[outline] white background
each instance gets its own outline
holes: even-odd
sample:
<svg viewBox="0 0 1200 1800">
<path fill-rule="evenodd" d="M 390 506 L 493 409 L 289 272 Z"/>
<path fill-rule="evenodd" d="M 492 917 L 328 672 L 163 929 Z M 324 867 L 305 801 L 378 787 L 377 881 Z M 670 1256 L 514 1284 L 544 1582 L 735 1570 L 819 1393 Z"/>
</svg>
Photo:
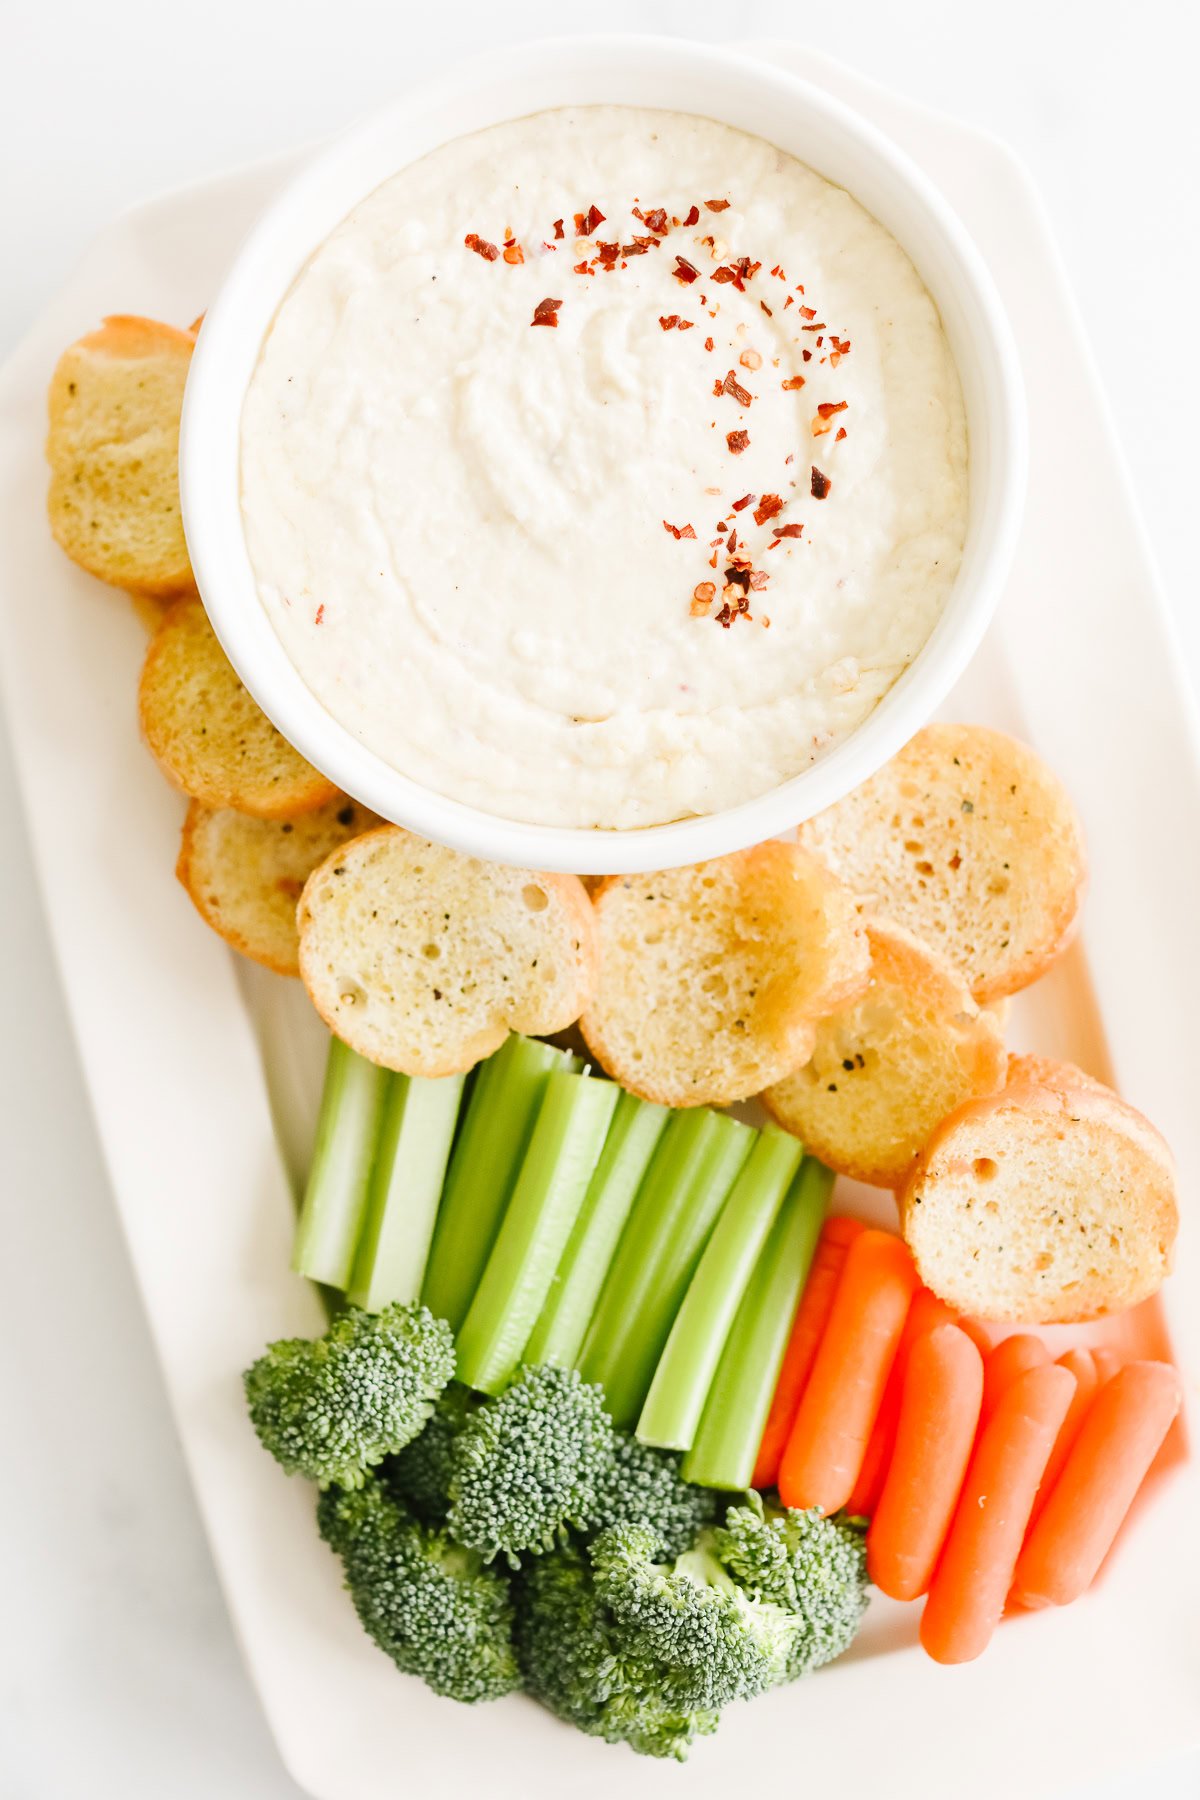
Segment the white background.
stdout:
<svg viewBox="0 0 1200 1800">
<path fill-rule="evenodd" d="M 14 0 L 0 68 L 0 179 L 4 184 L 0 262 L 0 354 L 13 345 L 100 224 L 149 193 L 327 133 L 470 46 L 603 27 L 722 39 L 797 35 L 911 96 L 1003 136 L 1032 168 L 1048 204 L 1108 390 L 1195 683 L 1200 689 L 1200 608 L 1198 604 L 1200 355 L 1200 7 L 1188 0 L 852 0 L 804 9 L 775 0 L 662 0 L 583 7 L 570 0 L 461 0 L 457 7 L 389 0 L 207 0 L 187 8 L 152 0 Z M 0 996 L 0 1203 L 4 1229 L 0 1361 L 5 1475 L 0 1510 L 6 1572 L 0 1650 L 0 1793 L 8 1800 L 143 1800 L 296 1800 L 297 1790 L 280 1768 L 241 1669 L 189 1491 L 109 1197 L 38 905 L 6 743 L 0 738 Z M 1160 1770 L 1150 1743 L 1138 1777 L 1089 1790 L 1088 1800 L 1194 1800 L 1200 1792 L 1200 1757 Z"/>
</svg>

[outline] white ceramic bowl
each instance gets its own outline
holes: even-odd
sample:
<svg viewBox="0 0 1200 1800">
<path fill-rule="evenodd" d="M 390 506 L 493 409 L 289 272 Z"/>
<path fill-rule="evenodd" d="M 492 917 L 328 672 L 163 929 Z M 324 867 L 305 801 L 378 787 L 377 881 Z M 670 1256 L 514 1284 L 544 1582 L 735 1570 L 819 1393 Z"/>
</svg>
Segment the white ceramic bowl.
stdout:
<svg viewBox="0 0 1200 1800">
<path fill-rule="evenodd" d="M 849 109 L 799 79 L 716 48 L 667 39 L 608 37 L 528 44 L 467 65 L 451 78 L 413 90 L 326 148 L 293 180 L 253 229 L 205 317 L 186 390 L 179 451 L 183 516 L 193 567 L 211 620 L 240 677 L 281 732 L 338 785 L 384 816 L 444 843 L 496 860 L 549 869 L 619 873 L 702 860 L 777 834 L 833 802 L 872 774 L 930 717 L 974 653 L 993 611 L 1014 550 L 1026 480 L 1024 400 L 1015 350 L 998 295 L 971 240 L 936 190 L 887 138 Z M 922 652 L 870 716 L 815 766 L 752 801 L 709 815 L 637 830 L 597 831 L 521 824 L 448 799 L 396 772 L 338 723 L 309 691 L 288 658 L 258 599 L 243 535 L 239 498 L 239 431 L 243 399 L 273 314 L 311 253 L 359 200 L 399 169 L 450 139 L 543 109 L 603 103 L 665 108 L 711 117 L 766 138 L 851 192 L 904 245 L 938 305 L 962 380 L 970 445 L 970 520 L 960 574 L 943 613 Z"/>
</svg>

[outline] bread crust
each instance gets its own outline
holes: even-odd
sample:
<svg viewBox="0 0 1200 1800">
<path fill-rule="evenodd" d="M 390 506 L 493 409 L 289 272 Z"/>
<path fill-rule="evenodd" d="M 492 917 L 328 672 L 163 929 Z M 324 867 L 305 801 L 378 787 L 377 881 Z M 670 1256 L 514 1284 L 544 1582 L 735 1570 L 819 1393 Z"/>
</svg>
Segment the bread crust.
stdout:
<svg viewBox="0 0 1200 1800">
<path fill-rule="evenodd" d="M 167 778 L 183 792 L 215 809 L 228 807 L 265 819 L 284 819 L 315 810 L 337 797 L 338 787 L 298 753 L 259 709 L 226 658 L 198 600 L 187 595 L 170 606 L 148 647 L 139 685 L 139 719 L 143 738 Z"/>
<path fill-rule="evenodd" d="M 896 757 L 858 790 L 798 828 L 798 839 L 859 892 L 868 908 L 894 918 L 941 948 L 962 967 L 979 1005 L 996 1002 L 1038 980 L 1068 948 L 1077 930 L 1088 877 L 1082 828 L 1066 790 L 1032 749 L 1006 733 L 987 727 L 940 723 L 924 727 Z M 997 941 L 984 947 L 989 928 Z"/>
<path fill-rule="evenodd" d="M 299 971 L 314 1006 L 330 1030 L 375 1063 L 410 1075 L 433 1078 L 464 1072 L 497 1049 L 511 1031 L 544 1037 L 574 1024 L 595 985 L 598 963 L 595 923 L 588 896 L 577 876 L 501 867 L 431 844 L 398 826 L 383 824 L 333 851 L 308 877 L 298 906 Z M 362 991 L 365 1007 L 328 967 L 329 943 L 322 933 L 334 902 L 333 882 L 345 883 L 347 872 L 369 891 L 371 858 L 394 848 L 405 857 L 414 851 L 445 867 L 426 880 L 424 866 L 412 876 L 404 866 L 374 878 L 381 899 L 390 873 L 416 893 L 447 895 L 445 952 L 440 944 L 423 982 L 401 969 L 388 978 L 380 968 L 369 972 L 362 960 L 367 948 L 360 935 L 346 960 L 358 959 L 354 981 Z M 530 884 L 545 897 L 543 933 L 547 955 L 562 949 L 563 936 L 571 947 L 571 964 L 549 991 L 516 950 L 492 946 L 490 928 L 504 899 L 518 909 Z M 439 1049 L 431 1032 L 422 1028 L 411 989 L 425 986 L 439 1004 L 444 997 L 438 981 L 463 953 L 478 967 L 478 985 L 490 981 L 495 993 L 477 1024 L 446 1022 L 447 1043 Z M 409 940 L 426 934 L 415 904 L 393 920 L 387 951 L 393 960 L 409 955 Z M 447 883 L 473 883 L 481 891 L 459 926 L 454 924 Z M 366 1019 L 375 986 L 376 1020 Z M 337 897 L 359 891 L 345 885 Z M 517 912 L 518 926 L 530 924 Z"/>
<path fill-rule="evenodd" d="M 1073 1066 L 1038 1058 L 1015 1058 L 1007 1085 L 996 1095 L 968 1102 L 951 1113 L 934 1131 L 898 1196 L 901 1227 L 924 1281 L 947 1302 L 982 1317 L 1041 1324 L 1079 1322 L 1125 1309 L 1152 1295 L 1169 1271 L 1178 1221 L 1175 1168 L 1169 1147 L 1148 1120 L 1111 1090 Z M 976 1201 L 991 1202 L 1003 1247 L 989 1293 L 984 1285 L 989 1265 L 979 1231 Z M 1009 1158 L 1034 1158 L 1036 1171 L 1010 1175 L 1002 1165 Z M 1024 1232 L 1039 1243 L 1039 1257 L 1018 1264 Z M 1091 1260 L 1084 1274 L 1067 1277 L 1085 1251 Z"/>
</svg>

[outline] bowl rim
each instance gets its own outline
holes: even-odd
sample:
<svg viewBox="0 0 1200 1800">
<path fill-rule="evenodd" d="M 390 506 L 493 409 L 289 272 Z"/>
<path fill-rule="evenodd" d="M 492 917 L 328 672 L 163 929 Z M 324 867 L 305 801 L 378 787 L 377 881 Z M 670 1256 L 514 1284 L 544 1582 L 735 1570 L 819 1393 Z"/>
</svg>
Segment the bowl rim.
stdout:
<svg viewBox="0 0 1200 1800">
<path fill-rule="evenodd" d="M 181 511 L 193 572 L 213 628 L 246 688 L 283 735 L 341 789 L 382 816 L 447 846 L 497 862 L 574 873 L 633 874 L 705 860 L 782 833 L 830 805 L 869 777 L 933 715 L 974 654 L 996 608 L 1016 547 L 1026 486 L 1027 438 L 1023 387 L 1017 351 L 999 293 L 973 241 L 946 200 L 907 154 L 852 108 L 797 75 L 717 45 L 624 33 L 538 40 L 463 61 L 451 74 L 366 115 L 307 160 L 251 227 L 203 320 L 185 391 L 179 443 Z M 242 526 L 239 477 L 241 413 L 249 377 L 231 381 L 230 363 L 255 363 L 266 331 L 260 328 L 262 265 L 280 243 L 300 243 L 286 281 L 273 284 L 266 329 L 299 270 L 340 218 L 379 183 L 364 177 L 324 229 L 304 225 L 331 179 L 356 167 L 414 115 L 435 119 L 478 87 L 520 94 L 522 79 L 624 58 L 666 74 L 750 82 L 805 109 L 810 119 L 851 143 L 907 191 L 949 256 L 970 320 L 973 349 L 984 362 L 990 482 L 981 502 L 972 495 L 967 537 L 984 514 L 984 539 L 971 580 L 958 576 L 934 629 L 907 669 L 860 724 L 816 763 L 760 795 L 723 810 L 641 828 L 563 827 L 522 822 L 450 798 L 390 767 L 317 701 L 289 659 L 258 598 Z M 517 103 L 505 118 L 547 109 Z M 667 90 L 663 110 L 696 110 L 673 102 Z M 438 143 L 466 134 L 457 128 L 438 136 Z"/>
</svg>

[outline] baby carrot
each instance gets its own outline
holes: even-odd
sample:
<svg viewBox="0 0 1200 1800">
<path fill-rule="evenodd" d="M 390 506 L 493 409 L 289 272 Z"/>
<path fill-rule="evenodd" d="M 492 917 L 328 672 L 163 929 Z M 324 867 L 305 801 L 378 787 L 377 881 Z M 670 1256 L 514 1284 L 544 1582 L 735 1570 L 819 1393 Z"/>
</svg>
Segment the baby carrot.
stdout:
<svg viewBox="0 0 1200 1800">
<path fill-rule="evenodd" d="M 1026 1606 L 1064 1605 L 1079 1597 L 1092 1582 L 1181 1405 L 1181 1384 L 1176 1370 L 1167 1363 L 1140 1361 L 1129 1363 L 1097 1393 L 1040 1517 L 1022 1551 L 1016 1567 L 1013 1596 Z"/>
<path fill-rule="evenodd" d="M 832 1307 L 834 1295 L 850 1244 L 867 1228 L 861 1221 L 845 1216 L 835 1216 L 826 1220 L 796 1314 L 766 1423 L 751 1482 L 757 1490 L 776 1486 L 780 1463 L 812 1365 Z"/>
<path fill-rule="evenodd" d="M 941 1324 L 954 1322 L 954 1315 L 948 1307 L 927 1289 L 921 1288 L 913 1298 L 894 1361 L 854 1488 L 846 1504 L 846 1509 L 852 1516 L 870 1516 L 874 1511 L 883 1487 L 894 1445 L 908 1358 L 917 1339 Z"/>
<path fill-rule="evenodd" d="M 1094 1359 L 1087 1349 L 1072 1349 L 1056 1360 L 1075 1376 L 1077 1386 L 1065 1419 L 1056 1439 L 1041 1480 L 1030 1519 L 1030 1530 L 1040 1515 L 1072 1448 L 1097 1389 L 1097 1380 Z"/>
<path fill-rule="evenodd" d="M 905 1243 L 894 1234 L 868 1229 L 856 1238 L 849 1248 L 830 1314 L 780 1467 L 778 1487 L 785 1506 L 803 1508 L 817 1506 L 828 1515 L 843 1507 L 854 1487 L 911 1302 L 920 1281 Z"/>
<path fill-rule="evenodd" d="M 920 1626 L 921 1641 L 928 1654 L 941 1664 L 971 1661 L 985 1649 L 1001 1617 L 1037 1487 L 1076 1384 L 1069 1370 L 1047 1362 L 1019 1374 L 1000 1394 L 992 1416 L 980 1432 L 942 1556 L 933 1577 Z"/>
<path fill-rule="evenodd" d="M 983 1392 L 983 1359 L 971 1338 L 954 1323 L 941 1323 L 915 1341 L 909 1353 L 893 1451 L 881 1495 L 867 1537 L 868 1573 L 880 1590 L 896 1599 L 909 1600 L 926 1592 L 953 1516 L 971 1455 Z"/>
<path fill-rule="evenodd" d="M 1018 1333 L 1003 1340 L 986 1356 L 984 1368 L 984 1386 L 981 1421 L 985 1425 L 995 1411 L 998 1400 L 1007 1387 L 1020 1375 L 1049 1361 L 1049 1354 L 1042 1340 L 1029 1333 Z"/>
</svg>

